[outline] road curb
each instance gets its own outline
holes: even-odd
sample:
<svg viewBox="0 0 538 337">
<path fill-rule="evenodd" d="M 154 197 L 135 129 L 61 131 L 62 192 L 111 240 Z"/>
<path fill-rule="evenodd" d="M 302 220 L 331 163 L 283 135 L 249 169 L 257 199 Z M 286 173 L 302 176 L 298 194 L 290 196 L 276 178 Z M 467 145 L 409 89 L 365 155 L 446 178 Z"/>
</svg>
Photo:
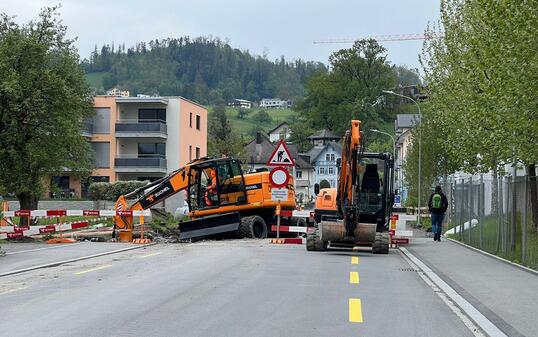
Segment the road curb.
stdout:
<svg viewBox="0 0 538 337">
<path fill-rule="evenodd" d="M 129 247 L 115 250 L 101 253 L 94 254 L 76 258 L 45 264 L 30 267 L 6 272 L 0 274 L 0 277 L 3 277 L 35 270 L 40 269 L 59 266 L 63 264 L 85 260 L 97 257 L 104 256 L 127 251 L 155 245 L 157 243 L 146 244 L 137 246 Z"/>
<path fill-rule="evenodd" d="M 455 304 L 464 312 L 466 316 L 472 320 L 485 334 L 491 337 L 509 337 L 494 324 L 483 314 L 457 292 L 448 284 L 443 280 L 430 268 L 423 262 L 405 248 L 400 246 L 399 250 L 434 284 Z"/>
<path fill-rule="evenodd" d="M 522 270 L 538 276 L 538 271 L 535 270 L 508 260 L 493 254 L 487 252 L 475 247 L 469 245 L 459 241 L 446 237 L 446 239 L 452 242 L 456 243 L 474 251 L 498 260 L 516 267 L 522 269 Z"/>
</svg>

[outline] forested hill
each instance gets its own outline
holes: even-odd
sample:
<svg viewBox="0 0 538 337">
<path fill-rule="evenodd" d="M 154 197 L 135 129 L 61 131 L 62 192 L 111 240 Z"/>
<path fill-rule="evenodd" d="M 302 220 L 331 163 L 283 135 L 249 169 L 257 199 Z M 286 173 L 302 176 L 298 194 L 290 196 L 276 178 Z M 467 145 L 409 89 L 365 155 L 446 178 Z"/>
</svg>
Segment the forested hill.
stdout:
<svg viewBox="0 0 538 337">
<path fill-rule="evenodd" d="M 309 62 L 298 60 L 291 62 L 284 59 L 273 61 L 232 47 L 218 38 L 201 37 L 197 38 L 182 37 L 176 39 L 154 40 L 147 43 L 142 42 L 126 50 L 125 45 L 104 45 L 100 49 L 96 47 L 89 60 L 83 62 L 90 84 L 100 93 L 115 86 L 131 91 L 131 95 L 138 94 L 180 95 L 204 104 L 214 103 L 220 99 L 240 98 L 255 101 L 265 97 L 278 97 L 282 99 L 291 99 L 304 96 L 304 81 L 315 71 L 326 71 L 326 67 L 321 62 Z"/>
</svg>

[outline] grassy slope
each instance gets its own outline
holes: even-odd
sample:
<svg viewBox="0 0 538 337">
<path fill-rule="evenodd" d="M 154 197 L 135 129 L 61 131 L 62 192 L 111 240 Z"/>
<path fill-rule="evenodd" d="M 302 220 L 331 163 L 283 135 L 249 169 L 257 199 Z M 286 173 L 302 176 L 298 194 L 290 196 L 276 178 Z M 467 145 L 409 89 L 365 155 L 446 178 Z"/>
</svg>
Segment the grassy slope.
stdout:
<svg viewBox="0 0 538 337">
<path fill-rule="evenodd" d="M 86 79 L 88 83 L 91 87 L 95 88 L 98 90 L 103 90 L 103 78 L 109 73 L 105 72 L 97 72 L 93 73 L 90 73 L 86 74 Z"/>
<path fill-rule="evenodd" d="M 243 119 L 237 118 L 237 113 L 238 109 L 227 107 L 226 112 L 227 116 L 232 126 L 233 130 L 246 137 L 250 137 L 249 133 L 253 128 L 257 126 L 257 122 L 253 120 L 253 116 L 262 109 L 256 108 L 251 109 L 247 116 Z M 272 129 L 282 122 L 287 121 L 289 122 L 296 113 L 290 109 L 265 109 L 272 118 L 271 122 L 260 126 L 266 132 Z M 210 107 L 210 114 L 212 110 Z"/>
</svg>

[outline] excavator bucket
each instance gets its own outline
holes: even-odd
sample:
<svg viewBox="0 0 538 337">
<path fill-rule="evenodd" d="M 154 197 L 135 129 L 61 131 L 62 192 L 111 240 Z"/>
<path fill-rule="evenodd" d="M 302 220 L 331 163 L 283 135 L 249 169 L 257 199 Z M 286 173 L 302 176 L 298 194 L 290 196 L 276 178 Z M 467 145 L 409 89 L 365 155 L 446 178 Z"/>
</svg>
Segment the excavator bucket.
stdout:
<svg viewBox="0 0 538 337">
<path fill-rule="evenodd" d="M 180 223 L 180 233 L 179 240 L 188 239 L 211 235 L 235 231 L 239 228 L 241 220 L 240 214 L 237 212 L 208 216 L 198 219 L 186 221 Z"/>
</svg>

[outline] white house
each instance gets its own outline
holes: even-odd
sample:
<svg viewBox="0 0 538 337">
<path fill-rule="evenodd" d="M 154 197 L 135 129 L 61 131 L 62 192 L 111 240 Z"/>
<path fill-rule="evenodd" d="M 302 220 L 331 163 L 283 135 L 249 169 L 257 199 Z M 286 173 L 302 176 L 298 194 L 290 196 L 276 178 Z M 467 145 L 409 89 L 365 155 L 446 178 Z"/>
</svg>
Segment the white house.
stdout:
<svg viewBox="0 0 538 337">
<path fill-rule="evenodd" d="M 278 98 L 263 98 L 260 102 L 259 107 L 264 108 L 284 108 L 288 107 L 288 101 L 284 101 Z"/>
<path fill-rule="evenodd" d="M 282 122 L 272 130 L 268 131 L 269 139 L 273 143 L 281 139 L 287 139 L 289 138 L 291 134 L 291 130 L 289 128 L 289 124 L 286 122 Z"/>
<path fill-rule="evenodd" d="M 404 166 L 410 147 L 412 143 L 411 138 L 411 131 L 419 120 L 419 114 L 398 114 L 395 123 L 396 147 L 395 170 L 395 187 L 402 198 L 402 203 L 406 200 L 408 193 L 408 189 L 405 182 L 405 170 Z"/>
<path fill-rule="evenodd" d="M 228 102 L 228 106 L 233 107 L 248 109 L 251 109 L 252 105 L 252 102 L 242 99 L 233 99 Z"/>
<path fill-rule="evenodd" d="M 321 188 L 328 187 L 337 187 L 339 172 L 339 164 L 341 160 L 342 145 L 333 141 L 329 141 L 322 145 L 315 146 L 306 154 L 309 156 L 310 162 L 313 168 L 313 184 L 319 184 Z M 311 192 L 314 197 L 313 188 Z"/>
</svg>

